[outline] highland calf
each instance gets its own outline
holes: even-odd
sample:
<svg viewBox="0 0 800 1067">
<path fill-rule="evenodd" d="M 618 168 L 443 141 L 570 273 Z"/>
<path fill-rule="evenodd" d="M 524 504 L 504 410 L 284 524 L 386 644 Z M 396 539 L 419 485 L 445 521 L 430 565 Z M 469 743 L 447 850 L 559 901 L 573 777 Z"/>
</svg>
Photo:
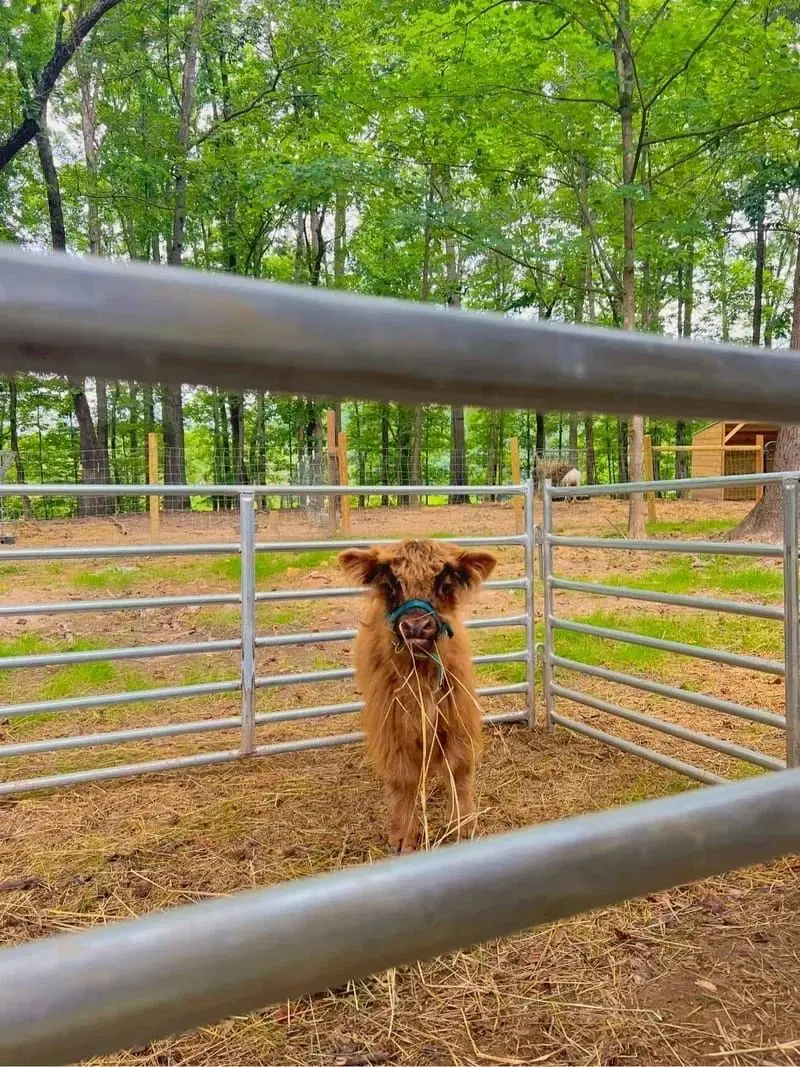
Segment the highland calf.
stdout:
<svg viewBox="0 0 800 1067">
<path fill-rule="evenodd" d="M 469 640 L 459 612 L 464 601 L 492 572 L 497 562 L 492 554 L 429 541 L 406 541 L 395 547 L 347 550 L 339 556 L 340 564 L 349 577 L 370 590 L 353 651 L 357 684 L 364 700 L 363 719 L 369 756 L 385 785 L 389 810 L 389 842 L 398 852 L 412 851 L 419 843 L 423 828 L 427 834 L 426 799 L 429 784 L 436 776 L 446 784 L 450 800 L 450 827 L 457 837 L 473 832 L 475 819 L 474 779 L 481 743 L 481 712 L 476 695 Z"/>
</svg>

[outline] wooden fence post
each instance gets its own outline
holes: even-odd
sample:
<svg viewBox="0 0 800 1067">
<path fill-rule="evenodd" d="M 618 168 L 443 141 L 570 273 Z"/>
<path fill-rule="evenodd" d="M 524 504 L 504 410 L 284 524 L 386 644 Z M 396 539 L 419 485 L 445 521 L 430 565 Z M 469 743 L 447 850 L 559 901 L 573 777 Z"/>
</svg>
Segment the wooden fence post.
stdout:
<svg viewBox="0 0 800 1067">
<path fill-rule="evenodd" d="M 327 445 L 328 467 L 328 484 L 333 487 L 339 483 L 339 464 L 336 440 L 336 413 L 334 409 L 329 409 L 327 413 Z M 331 493 L 328 498 L 329 518 L 329 527 L 331 536 L 335 536 L 337 531 L 337 523 L 339 498 Z"/>
<path fill-rule="evenodd" d="M 654 476 L 653 449 L 651 435 L 648 434 L 644 436 L 644 477 L 645 481 L 654 481 Z M 648 522 L 653 523 L 656 521 L 656 512 L 655 493 L 651 491 L 646 494 Z"/>
<path fill-rule="evenodd" d="M 150 432 L 148 436 L 148 481 L 150 485 L 159 483 L 158 440 L 156 433 Z M 160 522 L 159 497 L 151 494 L 148 499 L 150 539 L 154 543 L 159 540 Z"/>
<path fill-rule="evenodd" d="M 347 433 L 342 431 L 338 436 L 339 482 L 343 487 L 349 485 L 348 450 L 348 440 Z M 345 536 L 351 536 L 351 498 L 344 494 L 340 499 L 341 507 L 342 531 Z"/>
<path fill-rule="evenodd" d="M 519 441 L 517 437 L 510 438 L 510 455 L 512 483 L 518 485 L 522 484 Z M 523 502 L 522 497 L 517 495 L 512 498 L 515 531 L 518 535 L 523 532 L 524 525 L 523 512 Z"/>
</svg>

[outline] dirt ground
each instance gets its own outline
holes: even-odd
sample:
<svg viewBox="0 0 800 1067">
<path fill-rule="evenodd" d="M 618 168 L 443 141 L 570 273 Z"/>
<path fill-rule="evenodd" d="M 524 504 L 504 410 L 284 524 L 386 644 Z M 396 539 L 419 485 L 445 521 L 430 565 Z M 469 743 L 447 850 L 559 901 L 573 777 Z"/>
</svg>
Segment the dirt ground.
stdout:
<svg viewBox="0 0 800 1067">
<path fill-rule="evenodd" d="M 123 1064 L 583 1064 L 786 1064 L 800 1062 L 800 1034 L 796 1010 L 800 957 L 800 863 L 791 859 L 655 895 L 424 964 L 398 970 L 103 1060 Z M 349 746 L 16 796 L 0 802 L 0 941 L 8 944 L 382 858 L 382 796 L 359 747 Z M 479 783 L 480 833 L 489 834 L 694 787 L 677 774 L 564 731 L 490 728 Z M 5 564 L 0 556 L 0 603 L 235 591 L 236 572 L 206 556 Z M 236 636 L 237 612 L 234 607 L 0 618 L 1 654 L 192 641 Z M 0 698 L 4 704 L 235 677 L 235 653 L 23 670 L 0 673 Z M 154 701 L 45 716 L 0 719 L 0 744 L 237 715 L 234 694 L 165 703 Z M 236 729 L 6 758 L 4 781 L 236 747 Z M 563 684 L 776 756 L 783 751 L 778 730 L 564 672 Z M 353 536 L 511 533 L 514 523 L 509 504 L 353 512 Z M 782 713 L 783 687 L 764 674 L 671 657 L 622 669 Z M 18 528 L 19 547 L 148 543 L 147 518 L 27 523 Z M 565 702 L 564 713 L 730 777 L 758 771 L 748 765 Z M 259 609 L 259 632 L 318 631 L 356 625 L 357 600 L 273 604 Z M 557 551 L 557 573 L 596 580 L 629 580 L 670 563 L 666 555 L 564 550 Z M 267 675 L 348 665 L 350 648 L 346 641 L 260 651 L 257 673 Z M 558 592 L 555 613 L 571 618 L 602 611 L 643 613 L 669 626 L 692 625 L 693 612 Z M 606 500 L 556 508 L 557 529 L 612 537 L 624 530 L 625 504 Z M 170 543 L 236 541 L 236 516 L 164 516 L 160 540 Z M 328 554 L 298 559 L 259 580 L 259 589 L 344 584 Z M 352 683 L 259 690 L 258 712 L 353 700 Z M 689 530 L 710 517 L 736 522 L 748 504 L 659 503 L 659 519 Z M 259 743 L 357 730 L 355 715 L 259 727 Z M 260 539 L 322 539 L 326 532 L 294 513 L 259 515 Z M 520 594 L 487 590 L 470 609 L 475 616 L 520 612 Z M 522 646 L 521 631 L 482 631 L 474 633 L 477 651 L 508 651 Z M 781 656 L 780 624 L 747 637 L 768 659 Z M 520 550 L 503 547 L 497 577 L 520 576 Z M 519 679 L 506 665 L 481 671 L 483 684 Z M 520 696 L 486 700 L 488 712 L 521 709 Z M 729 616 L 720 635 L 735 651 L 739 624 Z"/>
</svg>

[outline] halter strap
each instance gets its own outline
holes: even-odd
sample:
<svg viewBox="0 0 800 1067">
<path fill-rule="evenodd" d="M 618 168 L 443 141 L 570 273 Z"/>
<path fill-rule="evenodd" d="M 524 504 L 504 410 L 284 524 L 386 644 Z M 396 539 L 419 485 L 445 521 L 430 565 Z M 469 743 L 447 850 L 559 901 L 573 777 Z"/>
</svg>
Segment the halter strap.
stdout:
<svg viewBox="0 0 800 1067">
<path fill-rule="evenodd" d="M 437 637 L 446 636 L 452 638 L 454 634 L 452 626 L 438 614 L 435 608 L 430 602 L 418 599 L 412 599 L 402 603 L 387 616 L 389 624 L 394 628 L 403 616 L 413 610 L 420 610 L 430 615 L 436 620 L 438 627 Z"/>
</svg>

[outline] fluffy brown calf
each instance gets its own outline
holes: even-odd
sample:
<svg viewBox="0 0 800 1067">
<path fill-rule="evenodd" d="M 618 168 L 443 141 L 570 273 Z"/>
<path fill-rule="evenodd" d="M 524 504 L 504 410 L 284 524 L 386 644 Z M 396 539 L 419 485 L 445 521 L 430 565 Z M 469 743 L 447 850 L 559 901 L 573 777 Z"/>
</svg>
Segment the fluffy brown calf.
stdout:
<svg viewBox="0 0 800 1067">
<path fill-rule="evenodd" d="M 449 789 L 451 825 L 458 835 L 471 832 L 475 821 L 474 778 L 481 742 L 481 714 L 477 699 L 468 636 L 458 612 L 463 602 L 492 572 L 497 561 L 491 553 L 461 549 L 432 541 L 406 541 L 394 547 L 344 551 L 338 559 L 347 576 L 370 589 L 354 648 L 356 679 L 364 701 L 363 720 L 369 756 L 385 784 L 389 809 L 389 840 L 398 851 L 414 850 L 428 821 L 419 817 L 424 813 L 429 777 L 438 776 Z"/>
</svg>

